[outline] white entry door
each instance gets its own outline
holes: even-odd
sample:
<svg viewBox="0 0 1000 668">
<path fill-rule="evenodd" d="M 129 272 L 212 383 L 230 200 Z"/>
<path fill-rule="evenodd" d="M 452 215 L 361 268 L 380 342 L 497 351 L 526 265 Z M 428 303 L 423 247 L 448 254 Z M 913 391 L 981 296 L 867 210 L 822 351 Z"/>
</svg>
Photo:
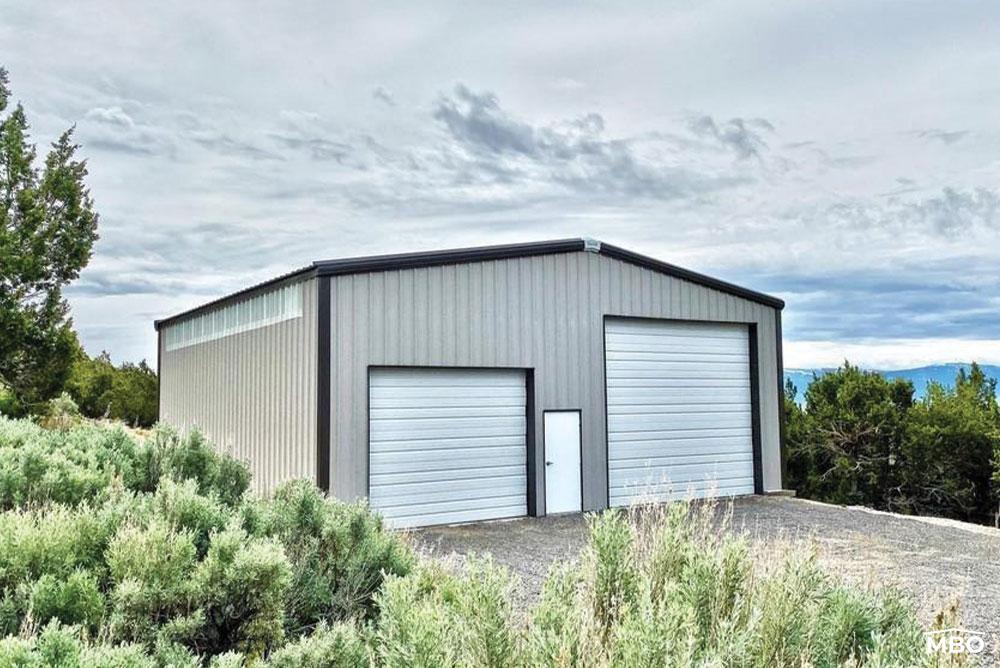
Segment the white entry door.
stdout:
<svg viewBox="0 0 1000 668">
<path fill-rule="evenodd" d="M 545 411 L 544 417 L 545 485 L 546 495 L 546 514 L 571 512 L 580 512 L 582 508 L 581 471 L 581 438 L 580 411 Z"/>
</svg>

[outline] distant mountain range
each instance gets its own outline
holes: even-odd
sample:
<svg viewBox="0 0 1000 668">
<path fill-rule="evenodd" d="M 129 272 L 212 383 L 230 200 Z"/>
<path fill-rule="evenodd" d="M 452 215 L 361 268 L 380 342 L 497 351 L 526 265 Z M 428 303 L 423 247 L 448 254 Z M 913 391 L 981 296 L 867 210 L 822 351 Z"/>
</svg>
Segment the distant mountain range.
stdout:
<svg viewBox="0 0 1000 668">
<path fill-rule="evenodd" d="M 968 371 L 970 365 L 965 363 L 951 363 L 899 370 L 876 371 L 888 378 L 903 378 L 911 381 L 915 389 L 916 396 L 920 398 L 924 396 L 928 382 L 934 381 L 946 387 L 953 387 L 955 378 L 960 368 Z M 828 368 L 818 368 L 816 369 L 785 369 L 785 379 L 793 382 L 797 389 L 796 401 L 802 402 L 805 389 L 813 379 L 814 374 L 820 376 L 836 369 Z M 1000 366 L 992 365 L 980 365 L 986 375 L 991 377 L 1000 379 Z"/>
</svg>

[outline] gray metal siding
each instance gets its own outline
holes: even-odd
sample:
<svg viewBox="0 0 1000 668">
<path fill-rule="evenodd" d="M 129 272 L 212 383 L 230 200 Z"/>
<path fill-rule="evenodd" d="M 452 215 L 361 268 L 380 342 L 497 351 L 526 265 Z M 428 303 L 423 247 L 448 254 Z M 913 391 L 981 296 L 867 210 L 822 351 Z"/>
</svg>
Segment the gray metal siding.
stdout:
<svg viewBox="0 0 1000 668">
<path fill-rule="evenodd" d="M 604 315 L 757 323 L 764 490 L 781 489 L 775 320 L 774 308 L 608 257 L 582 252 L 331 277 L 331 348 L 332 492 L 343 499 L 365 496 L 368 473 L 368 428 L 367 379 L 369 366 L 444 366 L 533 368 L 535 424 L 542 425 L 542 410 L 582 408 L 584 508 L 590 510 L 607 506 L 607 465 L 605 432 Z M 536 500 L 544 505 L 544 468 L 540 429 L 535 433 Z"/>
<path fill-rule="evenodd" d="M 219 449 L 251 464 L 254 490 L 266 492 L 282 481 L 295 478 L 316 479 L 317 314 L 318 299 L 315 278 L 303 282 L 302 317 L 167 352 L 164 342 L 168 325 L 160 331 L 160 421 L 186 429 L 197 425 Z"/>
</svg>

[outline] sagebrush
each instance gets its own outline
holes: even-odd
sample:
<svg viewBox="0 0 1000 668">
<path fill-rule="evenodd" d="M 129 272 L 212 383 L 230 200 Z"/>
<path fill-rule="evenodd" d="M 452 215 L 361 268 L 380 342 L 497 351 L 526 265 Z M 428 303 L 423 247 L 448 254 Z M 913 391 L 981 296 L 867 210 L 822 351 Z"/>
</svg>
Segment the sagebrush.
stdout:
<svg viewBox="0 0 1000 668">
<path fill-rule="evenodd" d="M 812 554 L 796 549 L 763 565 L 751 555 L 746 542 L 721 529 L 712 513 L 680 504 L 608 512 L 590 517 L 588 546 L 579 559 L 554 565 L 537 601 L 526 607 L 516 580 L 485 557 L 456 566 L 417 557 L 402 536 L 388 531 L 364 505 L 333 502 L 307 481 L 289 482 L 264 499 L 247 492 L 249 478 L 244 465 L 214 451 L 201 435 L 161 430 L 143 442 L 120 430 L 88 424 L 45 430 L 32 423 L 0 420 L 0 667 L 315 668 L 507 666 L 546 667 L 716 666 L 733 668 L 931 665 L 911 604 L 896 591 L 850 588 L 822 573 Z"/>
</svg>

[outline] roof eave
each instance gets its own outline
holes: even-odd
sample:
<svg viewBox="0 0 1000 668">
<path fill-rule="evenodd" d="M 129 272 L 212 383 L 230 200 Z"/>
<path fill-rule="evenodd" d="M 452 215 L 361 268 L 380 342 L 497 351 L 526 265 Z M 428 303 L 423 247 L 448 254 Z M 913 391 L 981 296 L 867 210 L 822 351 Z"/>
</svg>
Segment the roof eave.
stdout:
<svg viewBox="0 0 1000 668">
<path fill-rule="evenodd" d="M 420 268 L 444 265 L 488 261 L 582 251 L 596 252 L 604 256 L 639 266 L 774 308 L 782 310 L 786 303 L 779 298 L 749 289 L 612 245 L 578 238 L 517 244 L 374 256 L 318 261 L 308 266 L 230 294 L 172 316 L 154 321 L 154 327 L 158 331 L 165 326 L 210 310 L 219 305 L 287 282 L 319 276 L 330 276 Z"/>
</svg>

